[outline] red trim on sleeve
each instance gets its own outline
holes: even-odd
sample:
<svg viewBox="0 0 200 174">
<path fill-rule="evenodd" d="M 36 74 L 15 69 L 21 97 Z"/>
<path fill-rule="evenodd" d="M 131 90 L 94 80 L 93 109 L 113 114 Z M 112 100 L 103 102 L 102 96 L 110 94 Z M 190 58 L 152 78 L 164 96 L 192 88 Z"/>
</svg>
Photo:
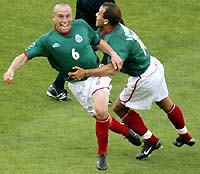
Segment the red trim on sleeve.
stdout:
<svg viewBox="0 0 200 174">
<path fill-rule="evenodd" d="M 27 58 L 27 60 L 30 60 L 30 58 L 26 52 L 26 51 L 23 52 L 24 54 Z"/>
<path fill-rule="evenodd" d="M 96 45 L 100 44 L 101 40 L 103 40 L 101 37 Z"/>
</svg>

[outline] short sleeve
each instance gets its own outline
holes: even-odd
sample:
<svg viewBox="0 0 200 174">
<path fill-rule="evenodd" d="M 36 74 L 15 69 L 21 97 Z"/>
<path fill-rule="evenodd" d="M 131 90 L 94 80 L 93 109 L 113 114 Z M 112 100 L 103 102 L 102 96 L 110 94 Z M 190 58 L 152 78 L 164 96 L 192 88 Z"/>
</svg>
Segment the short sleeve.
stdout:
<svg viewBox="0 0 200 174">
<path fill-rule="evenodd" d="M 47 35 L 45 35 L 47 34 L 43 35 L 40 37 L 29 46 L 24 50 L 26 51 L 24 51 L 26 55 L 27 55 L 29 59 L 31 59 L 35 57 L 40 57 L 40 56 L 44 57 L 48 57 L 49 54 L 45 46 L 45 42 Z"/>
</svg>

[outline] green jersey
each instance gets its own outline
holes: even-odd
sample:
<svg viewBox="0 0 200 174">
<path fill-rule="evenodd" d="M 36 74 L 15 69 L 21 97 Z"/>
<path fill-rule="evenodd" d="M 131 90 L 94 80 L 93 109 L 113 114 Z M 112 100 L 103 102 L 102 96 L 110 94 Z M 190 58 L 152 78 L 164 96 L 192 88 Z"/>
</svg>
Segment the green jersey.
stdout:
<svg viewBox="0 0 200 174">
<path fill-rule="evenodd" d="M 147 50 L 145 46 L 136 34 L 136 33 L 131 30 L 125 26 L 121 24 L 120 24 L 115 27 L 114 27 L 112 31 L 108 33 L 100 32 L 102 31 L 98 30 L 98 33 L 100 36 L 102 38 L 109 43 L 109 44 L 118 55 L 122 58 L 123 64 L 121 71 L 122 72 L 131 76 L 137 76 L 142 74 L 148 67 L 150 63 L 150 54 L 148 50 Z M 109 63 L 110 57 L 108 55 L 107 59 Z"/>
<path fill-rule="evenodd" d="M 86 69 L 95 68 L 99 66 L 99 60 L 94 51 L 93 50 L 92 46 L 96 45 L 100 42 L 100 38 L 94 30 L 83 20 L 79 19 L 72 22 L 72 29 L 68 34 L 64 35 L 58 32 L 53 28 L 47 33 L 41 36 L 31 45 L 25 50 L 25 53 L 29 59 L 40 56 L 43 57 L 47 57 L 52 67 L 62 74 L 65 80 L 70 81 L 74 81 L 68 76 L 68 72 L 73 71 L 73 66 L 78 66 Z"/>
</svg>

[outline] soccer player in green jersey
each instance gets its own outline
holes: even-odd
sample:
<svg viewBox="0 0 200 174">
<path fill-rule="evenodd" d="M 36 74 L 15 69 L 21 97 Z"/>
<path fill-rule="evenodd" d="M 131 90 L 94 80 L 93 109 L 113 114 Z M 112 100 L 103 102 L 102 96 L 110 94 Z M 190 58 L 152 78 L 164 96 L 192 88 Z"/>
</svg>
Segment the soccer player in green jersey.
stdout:
<svg viewBox="0 0 200 174">
<path fill-rule="evenodd" d="M 76 3 L 76 10 L 75 19 L 83 19 L 95 30 L 97 30 L 96 23 L 96 14 L 98 11 L 101 5 L 105 2 L 111 2 L 115 3 L 115 1 L 113 0 L 77 0 Z M 72 99 L 68 96 L 68 93 L 66 89 L 64 89 L 65 81 L 61 73 L 58 73 L 58 74 L 54 82 L 49 87 L 47 91 L 47 96 L 51 97 L 59 101 L 68 101 Z M 105 59 L 103 58 L 101 62 L 103 65 L 105 60 Z M 109 102 L 110 106 L 112 103 L 112 102 L 110 99 Z"/>
<path fill-rule="evenodd" d="M 4 81 L 11 85 L 16 70 L 20 68 L 26 61 L 38 56 L 46 57 L 53 68 L 57 70 L 64 78 L 68 83 L 69 87 L 74 95 L 83 107 L 96 116 L 96 132 L 98 147 L 98 154 L 103 158 L 107 152 L 108 140 L 108 131 L 109 129 L 124 136 L 133 144 L 138 146 L 141 145 L 140 137 L 130 130 L 126 125 L 122 124 L 112 117 L 108 112 L 109 86 L 112 78 L 108 76 L 104 77 L 89 77 L 84 78 L 79 82 L 68 76 L 68 72 L 72 71 L 74 66 L 80 66 L 84 68 L 95 68 L 99 66 L 98 58 L 93 50 L 92 45 L 96 45 L 98 49 L 102 50 L 113 58 L 113 66 L 120 66 L 121 60 L 119 57 L 105 41 L 99 37 L 95 31 L 83 20 L 72 20 L 72 14 L 71 7 L 66 3 L 58 3 L 53 6 L 53 13 L 52 18 L 55 24 L 53 28 L 47 33 L 42 35 L 21 54 L 14 59 L 8 69 L 4 74 Z M 103 164 L 98 160 L 98 169 L 103 170 L 107 169 L 107 163 Z"/>
<path fill-rule="evenodd" d="M 155 150 L 161 146 L 160 140 L 148 129 L 140 115 L 136 110 L 150 109 L 153 102 L 155 102 L 160 108 L 164 110 L 171 122 L 177 130 L 179 135 L 173 142 L 174 145 L 179 147 L 185 144 L 191 146 L 195 144 L 195 139 L 189 134 L 184 121 L 184 117 L 180 108 L 175 104 L 173 102 L 169 96 L 164 74 L 164 68 L 158 59 L 150 55 L 150 53 L 138 36 L 130 29 L 119 23 L 121 16 L 121 12 L 117 5 L 110 3 L 104 3 L 100 8 L 97 14 L 96 24 L 99 28 L 99 35 L 116 51 L 123 61 L 121 72 L 129 75 L 128 81 L 125 87 L 118 97 L 118 99 L 113 108 L 115 112 L 123 121 L 125 123 L 138 134 L 144 138 L 144 145 L 142 151 L 136 155 L 136 159 L 142 159 L 147 157 Z M 110 62 L 110 58 L 108 55 L 108 64 L 95 69 L 85 69 L 78 67 L 74 67 L 78 71 L 69 73 L 69 75 L 75 79 L 79 79 L 90 76 L 97 76 L 114 75 L 117 71 L 115 70 Z"/>
</svg>

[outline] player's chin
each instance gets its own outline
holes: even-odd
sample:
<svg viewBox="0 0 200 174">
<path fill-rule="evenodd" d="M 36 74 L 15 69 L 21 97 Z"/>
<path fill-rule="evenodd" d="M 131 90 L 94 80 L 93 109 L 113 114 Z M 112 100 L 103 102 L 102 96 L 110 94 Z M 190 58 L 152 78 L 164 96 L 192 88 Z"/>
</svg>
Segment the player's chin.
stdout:
<svg viewBox="0 0 200 174">
<path fill-rule="evenodd" d="M 64 34 L 69 32 L 70 29 L 65 27 L 61 27 L 60 30 L 60 32 Z"/>
<path fill-rule="evenodd" d="M 71 25 L 63 26 L 65 25 L 60 25 L 59 28 L 59 32 L 64 34 L 69 32 L 71 29 Z"/>
</svg>

